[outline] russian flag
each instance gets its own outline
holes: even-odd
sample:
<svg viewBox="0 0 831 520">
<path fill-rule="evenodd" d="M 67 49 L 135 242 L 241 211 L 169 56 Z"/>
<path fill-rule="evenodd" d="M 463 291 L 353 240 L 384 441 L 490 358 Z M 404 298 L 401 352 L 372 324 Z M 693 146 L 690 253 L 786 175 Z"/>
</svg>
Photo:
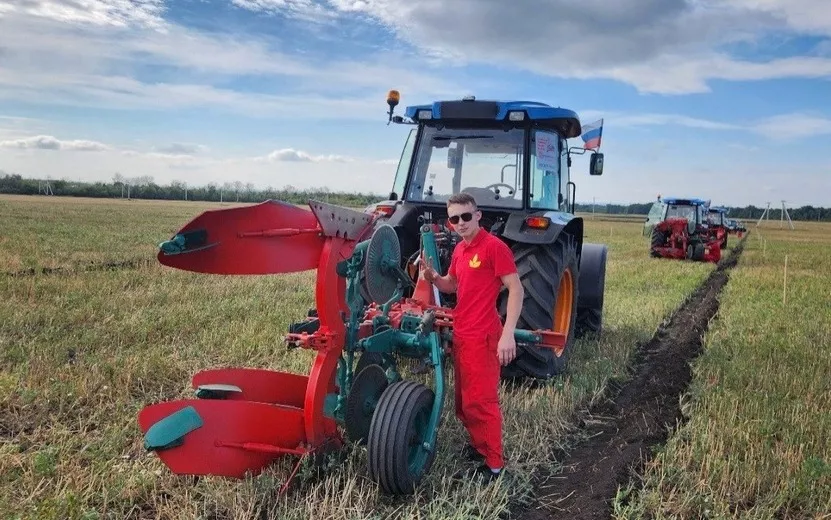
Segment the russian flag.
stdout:
<svg viewBox="0 0 831 520">
<path fill-rule="evenodd" d="M 600 120 L 582 127 L 583 132 L 581 137 L 584 142 L 584 149 L 596 149 L 600 147 L 601 143 L 603 124 L 603 119 Z"/>
</svg>

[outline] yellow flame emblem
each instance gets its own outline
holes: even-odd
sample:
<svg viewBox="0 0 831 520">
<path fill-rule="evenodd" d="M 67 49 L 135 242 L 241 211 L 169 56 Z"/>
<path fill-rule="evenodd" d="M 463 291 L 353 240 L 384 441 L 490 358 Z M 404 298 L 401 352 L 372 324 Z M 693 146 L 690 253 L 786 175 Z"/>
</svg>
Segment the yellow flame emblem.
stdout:
<svg viewBox="0 0 831 520">
<path fill-rule="evenodd" d="M 474 256 L 469 262 L 469 266 L 472 268 L 477 268 L 481 265 L 481 261 L 478 258 L 478 253 L 474 255 Z"/>
</svg>

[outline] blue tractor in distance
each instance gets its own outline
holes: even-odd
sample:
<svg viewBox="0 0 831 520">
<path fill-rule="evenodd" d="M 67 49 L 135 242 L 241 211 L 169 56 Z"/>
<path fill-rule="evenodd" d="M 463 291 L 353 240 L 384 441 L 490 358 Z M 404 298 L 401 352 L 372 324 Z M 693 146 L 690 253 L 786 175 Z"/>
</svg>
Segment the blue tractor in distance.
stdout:
<svg viewBox="0 0 831 520">
<path fill-rule="evenodd" d="M 397 234 L 405 270 L 417 281 L 420 261 L 420 233 L 428 226 L 436 232 L 438 261 L 432 263 L 441 274 L 446 274 L 454 246 L 461 240 L 447 220 L 446 201 L 453 193 L 471 193 L 483 215 L 480 223 L 484 229 L 505 241 L 512 249 L 524 288 L 524 302 L 517 327 L 532 330 L 551 330 L 566 337 L 565 346 L 555 349 L 533 344 L 518 344 L 517 356 L 509 366 L 503 368 L 502 378 L 546 380 L 564 372 L 576 337 L 601 333 L 607 246 L 584 242 L 584 220 L 574 215 L 576 184 L 569 179 L 573 153 L 583 155 L 589 148 L 569 147 L 567 140 L 584 135 L 576 112 L 538 102 L 478 100 L 472 97 L 407 107 L 404 116 L 393 115 L 401 95 L 393 89 L 387 96 L 389 123 L 413 125 L 405 142 L 389 199 L 367 207 L 365 211 L 381 216 L 376 225 L 391 225 Z M 431 285 L 427 296 L 437 305 L 452 308 L 455 302 L 453 294 L 441 294 Z M 589 175 L 600 176 L 603 171 L 603 154 L 595 150 L 590 159 Z M 506 312 L 507 292 L 504 288 L 497 304 L 503 320 Z"/>
</svg>

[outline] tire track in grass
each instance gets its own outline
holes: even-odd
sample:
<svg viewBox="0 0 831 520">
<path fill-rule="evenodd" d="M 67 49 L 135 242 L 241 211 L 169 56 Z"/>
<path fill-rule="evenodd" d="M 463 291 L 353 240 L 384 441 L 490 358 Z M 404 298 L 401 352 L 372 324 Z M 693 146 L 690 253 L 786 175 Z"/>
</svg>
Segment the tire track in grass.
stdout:
<svg viewBox="0 0 831 520">
<path fill-rule="evenodd" d="M 702 338 L 719 308 L 718 296 L 728 281 L 728 273 L 737 263 L 746 239 L 746 235 L 708 277 L 656 332 L 652 339 L 637 350 L 630 380 L 617 388 L 611 389 L 605 399 L 587 411 L 581 422 L 581 439 L 570 451 L 558 454 L 562 469 L 538 475 L 534 477 L 534 495 L 529 506 L 513 512 L 512 517 L 528 520 L 553 519 L 607 519 L 612 515 L 611 504 L 620 484 L 625 486 L 651 456 L 651 447 L 665 442 L 675 424 L 683 421 L 678 399 L 692 380 L 690 361 L 702 351 Z"/>
</svg>

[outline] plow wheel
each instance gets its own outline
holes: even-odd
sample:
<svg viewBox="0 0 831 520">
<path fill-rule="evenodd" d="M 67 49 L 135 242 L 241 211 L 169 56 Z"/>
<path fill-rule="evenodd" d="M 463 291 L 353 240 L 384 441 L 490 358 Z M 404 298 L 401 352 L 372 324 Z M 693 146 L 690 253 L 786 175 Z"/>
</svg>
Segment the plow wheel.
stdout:
<svg viewBox="0 0 831 520">
<path fill-rule="evenodd" d="M 379 484 L 384 493 L 397 495 L 413 493 L 423 476 L 431 467 L 435 454 L 435 449 L 428 453 L 422 446 L 427 439 L 430 417 L 435 397 L 433 391 L 421 383 L 410 381 L 402 381 L 391 384 L 383 393 L 373 416 L 370 429 L 367 450 L 370 477 Z"/>
<path fill-rule="evenodd" d="M 357 373 L 347 397 L 345 419 L 345 429 L 350 440 L 358 444 L 365 444 L 368 438 L 373 414 L 383 393 L 389 385 L 384 369 L 376 364 L 370 364 Z"/>
<path fill-rule="evenodd" d="M 517 328 L 533 330 L 551 330 L 567 334 L 566 347 L 560 351 L 528 345 L 517 345 L 517 355 L 513 362 L 502 369 L 502 377 L 508 379 L 528 377 L 539 379 L 548 379 L 565 371 L 574 340 L 579 290 L 578 284 L 579 276 L 576 241 L 572 235 L 562 232 L 554 243 L 538 245 L 517 243 L 513 248 L 515 260 L 524 290 L 524 300 Z M 499 308 L 503 320 L 506 314 L 507 290 L 503 289 L 500 295 Z"/>
</svg>

